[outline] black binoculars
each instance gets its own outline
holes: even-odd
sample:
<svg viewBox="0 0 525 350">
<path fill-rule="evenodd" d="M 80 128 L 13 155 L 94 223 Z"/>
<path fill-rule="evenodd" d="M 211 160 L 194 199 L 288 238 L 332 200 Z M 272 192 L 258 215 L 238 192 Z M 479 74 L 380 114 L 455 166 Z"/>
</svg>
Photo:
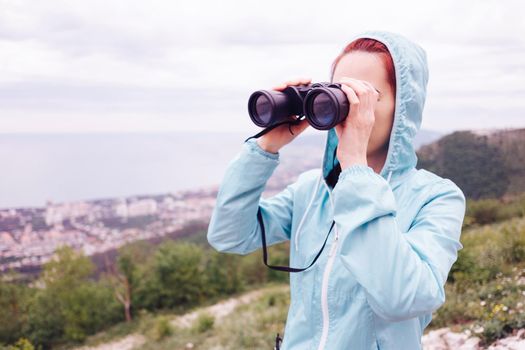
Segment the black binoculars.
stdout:
<svg viewBox="0 0 525 350">
<path fill-rule="evenodd" d="M 307 118 L 310 125 L 315 128 L 321 130 L 329 130 L 344 120 L 347 116 L 349 112 L 350 104 L 345 93 L 341 88 L 341 83 L 322 82 L 311 84 L 286 87 L 283 91 L 265 90 L 259 90 L 251 94 L 248 103 L 248 109 L 250 117 L 255 124 L 261 127 L 268 127 L 277 123 L 303 116 Z"/>
</svg>

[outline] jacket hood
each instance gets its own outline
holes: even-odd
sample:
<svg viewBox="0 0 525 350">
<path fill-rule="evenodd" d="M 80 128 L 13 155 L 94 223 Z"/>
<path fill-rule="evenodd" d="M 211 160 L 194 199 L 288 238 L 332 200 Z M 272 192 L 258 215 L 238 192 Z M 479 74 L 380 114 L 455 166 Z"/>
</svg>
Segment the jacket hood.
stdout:
<svg viewBox="0 0 525 350">
<path fill-rule="evenodd" d="M 396 78 L 395 114 L 389 143 L 387 156 L 383 167 L 379 175 L 387 179 L 388 183 L 393 183 L 409 170 L 414 169 L 418 161 L 413 143 L 414 138 L 420 128 L 426 95 L 428 76 L 428 69 L 426 53 L 422 47 L 401 35 L 385 31 L 367 31 L 353 37 L 351 41 L 361 38 L 370 38 L 380 41 L 388 48 L 393 60 Z M 338 138 L 334 128 L 328 130 L 323 160 L 323 174 L 324 180 L 339 161 L 335 156 L 335 150 L 338 144 Z"/>
</svg>

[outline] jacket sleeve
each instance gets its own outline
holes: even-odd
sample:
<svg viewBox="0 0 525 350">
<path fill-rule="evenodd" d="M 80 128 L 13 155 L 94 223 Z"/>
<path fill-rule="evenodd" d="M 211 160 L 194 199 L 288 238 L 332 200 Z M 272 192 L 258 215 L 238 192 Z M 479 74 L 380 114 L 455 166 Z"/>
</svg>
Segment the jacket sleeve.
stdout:
<svg viewBox="0 0 525 350">
<path fill-rule="evenodd" d="M 445 302 L 444 286 L 451 267 L 457 259 L 457 251 L 463 248 L 460 239 L 462 225 L 465 213 L 465 195 L 450 179 L 443 179 L 423 190 L 428 191 L 424 204 L 419 210 L 408 232 L 401 232 L 396 218 L 397 208 L 394 195 L 387 181 L 365 164 L 356 164 L 343 170 L 333 191 L 334 197 L 334 215 L 341 241 L 340 256 L 342 263 L 364 289 L 369 305 L 378 316 L 390 321 L 400 321 L 433 312 Z"/>
<path fill-rule="evenodd" d="M 271 198 L 260 198 L 268 180 L 279 163 L 279 153 L 271 153 L 264 150 L 257 144 L 255 139 L 250 139 L 242 144 L 242 150 L 229 164 L 226 171 L 219 189 L 207 232 L 207 239 L 211 246 L 218 251 L 246 255 L 262 247 L 261 232 L 257 219 L 258 206 L 260 206 L 265 228 L 267 247 L 290 239 L 294 189 L 297 185 L 297 182 L 288 186 L 281 192 Z"/>
</svg>

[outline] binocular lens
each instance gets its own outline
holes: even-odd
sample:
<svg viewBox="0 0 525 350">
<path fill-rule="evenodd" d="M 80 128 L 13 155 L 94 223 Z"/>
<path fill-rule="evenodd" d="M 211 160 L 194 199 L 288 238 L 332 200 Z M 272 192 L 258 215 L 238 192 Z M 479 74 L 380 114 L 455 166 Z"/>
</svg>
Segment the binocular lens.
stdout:
<svg viewBox="0 0 525 350">
<path fill-rule="evenodd" d="M 310 117 L 316 125 L 320 126 L 325 125 L 330 125 L 332 124 L 336 114 L 336 109 L 333 102 L 327 94 L 323 93 L 319 93 L 313 98 L 312 105 L 312 113 Z"/>
<path fill-rule="evenodd" d="M 272 105 L 270 101 L 267 97 L 263 95 L 259 95 L 257 99 L 256 98 L 255 107 L 256 117 L 262 125 L 263 124 L 268 124 L 270 121 L 272 113 Z"/>
<path fill-rule="evenodd" d="M 249 113 L 252 120 L 257 126 L 265 127 L 272 124 L 273 115 L 275 114 L 275 102 L 271 100 L 272 96 L 265 91 L 257 91 L 251 95 L 248 103 Z"/>
<path fill-rule="evenodd" d="M 345 119 L 349 111 L 349 102 L 344 91 L 342 91 L 339 84 L 328 84 L 324 86 L 317 86 L 309 91 L 304 100 L 304 112 L 310 123 L 315 128 L 321 130 L 327 130 L 334 127 Z"/>
<path fill-rule="evenodd" d="M 271 125 L 291 118 L 291 116 L 300 112 L 297 105 L 303 100 L 295 101 L 293 97 L 294 89 L 287 89 L 282 92 L 278 91 L 272 91 L 260 90 L 253 93 L 250 97 L 248 103 L 249 113 L 252 120 L 255 124 L 262 127 L 266 127 Z"/>
</svg>

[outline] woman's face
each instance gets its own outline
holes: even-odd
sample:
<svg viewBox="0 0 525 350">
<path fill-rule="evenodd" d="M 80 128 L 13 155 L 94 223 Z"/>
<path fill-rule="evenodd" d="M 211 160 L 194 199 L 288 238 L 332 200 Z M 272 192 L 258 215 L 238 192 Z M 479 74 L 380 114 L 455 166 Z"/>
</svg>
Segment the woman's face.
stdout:
<svg viewBox="0 0 525 350">
<path fill-rule="evenodd" d="M 369 140 L 367 154 L 371 155 L 379 152 L 388 150 L 388 145 L 393 124 L 395 108 L 395 92 L 389 87 L 387 71 L 383 62 L 378 54 L 360 51 L 353 51 L 344 55 L 337 64 L 332 81 L 337 84 L 342 77 L 347 77 L 367 81 L 380 91 L 379 98 L 376 104 L 375 111 L 375 122 Z"/>
</svg>

